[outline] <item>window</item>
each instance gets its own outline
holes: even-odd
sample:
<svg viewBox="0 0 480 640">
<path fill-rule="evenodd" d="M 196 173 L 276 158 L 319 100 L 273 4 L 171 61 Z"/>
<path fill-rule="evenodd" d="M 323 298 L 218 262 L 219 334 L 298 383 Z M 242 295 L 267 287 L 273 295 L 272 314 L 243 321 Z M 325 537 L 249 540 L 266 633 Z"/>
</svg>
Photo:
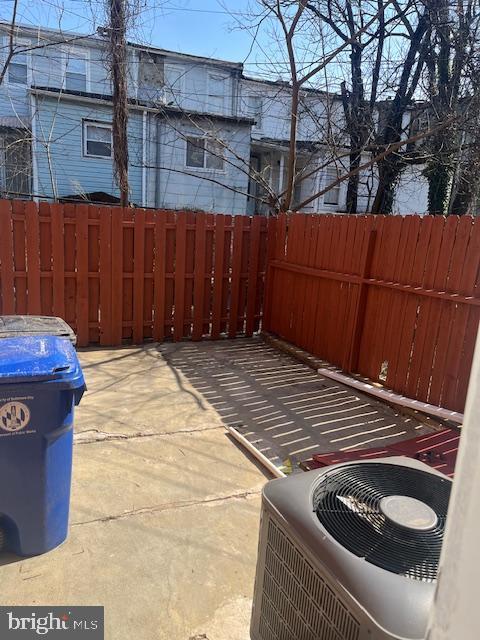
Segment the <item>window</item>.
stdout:
<svg viewBox="0 0 480 640">
<path fill-rule="evenodd" d="M 227 83 L 227 77 L 216 74 L 208 74 L 208 92 L 206 110 L 217 113 L 224 113 L 225 101 L 227 93 L 226 89 Z"/>
<path fill-rule="evenodd" d="M 323 195 L 324 197 L 323 201 L 325 205 L 338 205 L 340 198 L 340 184 L 338 184 Z M 327 187 L 333 182 L 337 179 L 337 174 L 336 170 L 332 168 L 333 169 L 327 169 L 325 176 L 324 186 Z"/>
<path fill-rule="evenodd" d="M 188 167 L 203 168 L 215 170 L 224 170 L 223 145 L 218 141 L 197 137 L 188 137 L 186 148 L 186 164 Z"/>
<path fill-rule="evenodd" d="M 13 56 L 12 60 L 9 65 L 8 70 L 8 82 L 14 84 L 27 85 L 28 81 L 27 53 L 25 52 L 23 53 L 18 53 Z"/>
<path fill-rule="evenodd" d="M 96 122 L 84 121 L 83 126 L 83 134 L 84 156 L 111 158 L 112 156 L 112 126 L 109 124 Z"/>
<path fill-rule="evenodd" d="M 174 106 L 181 102 L 185 70 L 177 64 L 166 64 L 164 69 L 165 79 L 165 100 L 167 104 L 173 103 Z"/>
<path fill-rule="evenodd" d="M 30 145 L 27 134 L 24 138 L 18 137 L 19 134 L 7 134 L 0 137 L 0 193 L 3 195 L 13 195 L 17 197 L 27 196 L 30 192 L 30 184 L 31 164 Z"/>
<path fill-rule="evenodd" d="M 262 123 L 263 101 L 261 97 L 257 96 L 249 96 L 248 103 L 249 101 L 249 116 L 253 118 L 256 122 L 255 126 L 257 129 L 261 129 Z"/>
<path fill-rule="evenodd" d="M 68 52 L 67 55 L 65 79 L 65 87 L 67 90 L 87 92 L 87 60 L 86 53 L 82 52 Z"/>
<path fill-rule="evenodd" d="M 139 82 L 139 97 L 148 100 L 158 100 L 163 97 L 164 75 L 164 67 L 163 58 L 156 54 L 145 51 L 140 53 Z"/>
<path fill-rule="evenodd" d="M 411 122 L 410 131 L 410 135 L 413 136 L 420 132 L 428 131 L 430 124 L 429 112 L 425 109 L 412 117 Z"/>
</svg>

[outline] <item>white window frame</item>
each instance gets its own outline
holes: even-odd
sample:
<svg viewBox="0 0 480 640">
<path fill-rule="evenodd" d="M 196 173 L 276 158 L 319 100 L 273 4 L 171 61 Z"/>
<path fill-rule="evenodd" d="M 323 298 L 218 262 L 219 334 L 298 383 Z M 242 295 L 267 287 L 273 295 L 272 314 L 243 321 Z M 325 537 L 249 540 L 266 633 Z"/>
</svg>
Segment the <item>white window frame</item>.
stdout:
<svg viewBox="0 0 480 640">
<path fill-rule="evenodd" d="M 322 200 L 325 207 L 337 208 L 341 206 L 342 192 L 342 186 L 340 182 L 336 187 L 334 187 L 323 195 Z M 330 169 L 327 168 L 324 174 L 323 180 L 324 188 L 328 186 L 331 182 L 337 178 L 336 170 L 334 168 Z M 334 190 L 338 190 L 338 198 L 336 203 L 328 203 L 325 201 L 329 194 Z"/>
<path fill-rule="evenodd" d="M 205 111 L 213 113 L 218 113 L 213 110 L 210 111 L 211 107 L 209 103 L 211 95 L 210 91 L 210 87 L 212 82 L 211 78 L 214 76 L 225 81 L 230 80 L 231 75 L 220 72 L 222 71 L 209 70 L 207 74 L 206 93 L 206 100 Z M 227 95 L 229 93 L 229 89 L 227 87 L 227 94 L 225 92 L 223 95 L 223 105 L 220 114 L 226 115 L 229 111 L 227 99 Z M 228 82 L 224 83 L 228 85 Z"/>
<path fill-rule="evenodd" d="M 31 51 L 25 51 L 26 58 L 27 76 L 27 81 L 25 85 L 18 83 L 14 83 L 10 82 L 9 77 L 9 69 L 7 69 L 4 79 L 5 83 L 12 87 L 22 87 L 29 88 L 32 83 L 32 72 Z M 14 40 L 14 47 L 17 48 L 21 47 L 26 48 L 33 46 L 31 41 L 20 38 Z M 10 63 L 15 63 L 15 54 L 10 61 Z M 8 42 L 7 41 L 6 36 L 4 39 L 4 43 Z"/>
<path fill-rule="evenodd" d="M 264 97 L 254 94 L 247 94 L 247 101 L 248 117 L 255 119 L 256 115 L 252 113 L 251 105 L 250 101 L 255 100 L 260 101 L 261 109 L 260 118 L 260 122 L 257 121 L 252 127 L 257 131 L 262 131 L 264 123 Z"/>
<path fill-rule="evenodd" d="M 164 62 L 164 99 L 167 103 L 167 95 L 170 94 L 176 98 L 172 106 L 176 106 L 183 101 L 185 94 L 185 75 L 186 71 L 184 66 L 173 63 Z M 179 77 L 173 88 L 168 85 L 167 80 L 169 67 L 179 73 Z"/>
<path fill-rule="evenodd" d="M 61 56 L 62 60 L 62 89 L 66 91 L 70 90 L 66 87 L 67 80 L 68 60 L 71 55 L 85 58 L 86 80 L 86 87 L 85 92 L 89 94 L 91 90 L 90 73 L 90 52 L 87 48 L 79 47 L 63 47 Z"/>
<path fill-rule="evenodd" d="M 197 135 L 194 134 L 190 135 L 185 135 L 185 168 L 190 171 L 195 171 L 211 173 L 222 174 L 226 174 L 225 163 L 225 154 L 223 154 L 223 168 L 219 169 L 206 166 L 206 160 L 208 151 L 207 146 L 208 141 L 217 142 L 212 136 L 204 135 Z M 192 166 L 187 164 L 188 144 L 189 139 L 193 139 L 191 138 L 199 140 L 205 140 L 204 155 L 204 163 L 203 167 L 198 167 Z"/>
<path fill-rule="evenodd" d="M 139 50 L 135 60 L 137 68 L 137 73 L 132 75 L 135 75 L 135 95 L 138 99 L 139 92 L 142 88 L 140 80 L 141 72 L 142 58 L 142 54 L 147 54 L 151 53 L 147 50 Z M 166 83 L 166 68 L 167 64 L 163 59 L 163 84 L 159 88 L 158 92 L 162 99 L 166 98 L 165 97 Z M 182 78 L 183 81 L 183 75 Z"/>
<path fill-rule="evenodd" d="M 108 160 L 112 161 L 113 157 L 113 143 L 112 124 L 104 121 L 100 121 L 87 119 L 82 119 L 82 145 L 83 157 L 90 158 L 94 158 Z M 101 155 L 93 154 L 87 152 L 87 143 L 88 139 L 87 134 L 87 126 L 93 126 L 108 129 L 111 135 L 111 152 L 110 156 Z"/>
</svg>

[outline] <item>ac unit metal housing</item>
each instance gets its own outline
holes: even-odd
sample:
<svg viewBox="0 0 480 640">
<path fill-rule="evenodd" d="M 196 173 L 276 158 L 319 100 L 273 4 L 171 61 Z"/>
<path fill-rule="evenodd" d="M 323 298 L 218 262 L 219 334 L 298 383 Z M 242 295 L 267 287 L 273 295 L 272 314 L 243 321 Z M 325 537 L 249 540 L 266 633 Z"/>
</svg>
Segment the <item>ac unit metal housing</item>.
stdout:
<svg viewBox="0 0 480 640">
<path fill-rule="evenodd" d="M 263 491 L 259 546 L 251 626 L 251 640 L 419 640 L 425 637 L 427 623 L 437 580 L 419 580 L 392 572 L 369 562 L 346 549 L 322 526 L 313 507 L 315 492 L 325 475 L 337 468 L 361 464 L 390 465 L 419 470 L 449 483 L 451 480 L 422 463 L 408 458 L 396 457 L 387 459 L 347 463 L 268 482 Z"/>
</svg>

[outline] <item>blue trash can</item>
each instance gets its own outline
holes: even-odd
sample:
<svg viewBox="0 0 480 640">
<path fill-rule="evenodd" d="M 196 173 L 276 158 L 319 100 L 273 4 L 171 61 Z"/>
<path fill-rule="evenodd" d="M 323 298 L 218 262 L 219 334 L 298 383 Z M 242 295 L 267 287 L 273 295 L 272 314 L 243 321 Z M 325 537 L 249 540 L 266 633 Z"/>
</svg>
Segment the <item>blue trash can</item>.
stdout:
<svg viewBox="0 0 480 640">
<path fill-rule="evenodd" d="M 61 544 L 67 537 L 71 479 L 74 408 L 80 401 L 85 389 L 83 374 L 74 348 L 68 340 L 52 336 L 0 339 L 0 525 L 4 538 L 4 548 L 24 556 L 41 554 Z"/>
</svg>

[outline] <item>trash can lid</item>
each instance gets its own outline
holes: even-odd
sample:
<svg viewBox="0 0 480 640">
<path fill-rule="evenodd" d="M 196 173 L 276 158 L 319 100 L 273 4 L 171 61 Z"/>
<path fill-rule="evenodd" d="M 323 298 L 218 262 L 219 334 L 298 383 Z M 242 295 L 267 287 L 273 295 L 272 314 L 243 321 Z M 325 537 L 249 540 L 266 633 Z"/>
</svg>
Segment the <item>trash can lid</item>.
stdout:
<svg viewBox="0 0 480 640">
<path fill-rule="evenodd" d="M 33 335 L 53 335 L 66 338 L 70 340 L 72 344 L 76 344 L 76 338 L 75 334 L 71 328 L 62 318 L 50 316 L 12 315 L 2 315 L 0 318 L 0 339 Z"/>
<path fill-rule="evenodd" d="M 76 352 L 72 344 L 67 340 L 54 336 L 26 336 L 17 338 L 7 338 L 0 341 L 0 384 L 26 383 L 37 381 L 56 381 L 68 384 L 64 385 L 71 388 L 84 385 L 83 376 Z"/>
</svg>

